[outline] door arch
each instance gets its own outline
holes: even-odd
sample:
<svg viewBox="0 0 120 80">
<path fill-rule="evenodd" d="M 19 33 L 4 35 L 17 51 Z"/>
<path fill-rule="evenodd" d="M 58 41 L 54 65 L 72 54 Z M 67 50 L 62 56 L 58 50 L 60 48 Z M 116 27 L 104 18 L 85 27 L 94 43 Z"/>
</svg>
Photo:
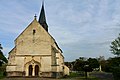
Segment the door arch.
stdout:
<svg viewBox="0 0 120 80">
<path fill-rule="evenodd" d="M 28 71 L 30 77 L 31 75 L 32 77 L 32 72 L 33 70 L 32 65 L 29 65 L 29 71 L 28 69 L 29 73 Z"/>
<path fill-rule="evenodd" d="M 39 76 L 39 66 L 37 65 L 35 65 L 35 76 Z"/>
<path fill-rule="evenodd" d="M 41 65 L 40 62 L 36 61 L 33 59 L 32 60 L 27 62 L 24 67 L 25 68 L 25 72 L 26 73 L 25 76 L 37 76 L 38 75 L 39 76 L 39 72 L 40 72 Z M 36 70 L 35 70 L 35 66 L 36 66 Z M 37 65 L 37 66 L 36 65 Z"/>
</svg>

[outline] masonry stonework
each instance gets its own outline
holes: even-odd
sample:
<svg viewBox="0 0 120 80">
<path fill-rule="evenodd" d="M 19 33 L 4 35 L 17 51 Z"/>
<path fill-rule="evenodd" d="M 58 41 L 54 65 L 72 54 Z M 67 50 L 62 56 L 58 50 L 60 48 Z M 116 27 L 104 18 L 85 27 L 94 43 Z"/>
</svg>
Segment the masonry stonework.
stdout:
<svg viewBox="0 0 120 80">
<path fill-rule="evenodd" d="M 48 31 L 46 31 L 42 25 L 36 20 L 36 16 L 34 19 L 27 27 L 15 40 L 15 46 L 9 53 L 8 64 L 6 68 L 7 74 L 8 77 L 15 76 L 31 76 L 48 77 L 61 77 L 67 74 L 68 76 L 69 74 L 69 70 L 64 64 L 64 56 L 62 55 L 62 51 L 57 44 L 54 38 L 50 35 Z"/>
</svg>

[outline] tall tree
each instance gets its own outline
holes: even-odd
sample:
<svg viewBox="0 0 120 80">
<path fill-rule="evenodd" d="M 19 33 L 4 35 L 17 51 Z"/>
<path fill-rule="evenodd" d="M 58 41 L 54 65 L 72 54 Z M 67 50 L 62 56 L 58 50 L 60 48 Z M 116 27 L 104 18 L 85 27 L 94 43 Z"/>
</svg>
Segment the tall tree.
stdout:
<svg viewBox="0 0 120 80">
<path fill-rule="evenodd" d="M 99 68 L 99 63 L 97 59 L 93 58 L 89 58 L 88 61 L 90 67 L 93 68 Z"/>
<path fill-rule="evenodd" d="M 1 64 L 5 62 L 6 64 L 8 62 L 6 58 L 3 54 L 2 49 L 3 49 L 0 43 L 0 65 L 3 65 Z"/>
<path fill-rule="evenodd" d="M 119 38 L 117 38 L 112 42 L 111 43 L 110 47 L 111 47 L 110 51 L 115 55 L 120 56 L 120 33 L 118 37 Z"/>
</svg>

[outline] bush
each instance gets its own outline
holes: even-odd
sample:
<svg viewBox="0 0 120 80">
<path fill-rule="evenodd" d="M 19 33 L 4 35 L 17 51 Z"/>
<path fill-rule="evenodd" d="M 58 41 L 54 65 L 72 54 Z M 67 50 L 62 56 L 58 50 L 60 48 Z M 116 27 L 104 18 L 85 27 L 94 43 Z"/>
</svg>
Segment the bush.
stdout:
<svg viewBox="0 0 120 80">
<path fill-rule="evenodd" d="M 7 76 L 6 70 L 4 73 L 3 71 L 3 76 Z"/>
<path fill-rule="evenodd" d="M 112 73 L 113 71 L 114 80 L 120 80 L 120 67 L 113 67 L 112 70 L 113 68 Z"/>
</svg>

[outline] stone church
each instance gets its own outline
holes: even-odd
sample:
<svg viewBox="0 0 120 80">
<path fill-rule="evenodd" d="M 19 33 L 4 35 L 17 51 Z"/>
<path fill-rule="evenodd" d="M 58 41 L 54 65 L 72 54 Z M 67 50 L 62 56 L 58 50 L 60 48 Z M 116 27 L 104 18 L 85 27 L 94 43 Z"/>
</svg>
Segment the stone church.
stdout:
<svg viewBox="0 0 120 80">
<path fill-rule="evenodd" d="M 56 78 L 61 77 L 65 75 L 69 75 L 69 69 L 68 67 L 64 65 L 64 57 L 62 53 L 63 53 L 59 46 L 58 45 L 53 37 L 49 34 L 48 30 L 48 26 L 46 22 L 45 10 L 44 9 L 44 5 L 43 3 L 40 14 L 38 22 L 35 15 L 34 19 L 20 35 L 16 38 L 14 42 L 15 42 L 15 47 L 9 52 L 8 63 L 8 64 L 6 68 L 7 75 L 8 77 L 19 76 L 24 77 L 22 76 L 27 76 L 32 77 L 30 76 L 47 77 L 54 77 Z"/>
</svg>

